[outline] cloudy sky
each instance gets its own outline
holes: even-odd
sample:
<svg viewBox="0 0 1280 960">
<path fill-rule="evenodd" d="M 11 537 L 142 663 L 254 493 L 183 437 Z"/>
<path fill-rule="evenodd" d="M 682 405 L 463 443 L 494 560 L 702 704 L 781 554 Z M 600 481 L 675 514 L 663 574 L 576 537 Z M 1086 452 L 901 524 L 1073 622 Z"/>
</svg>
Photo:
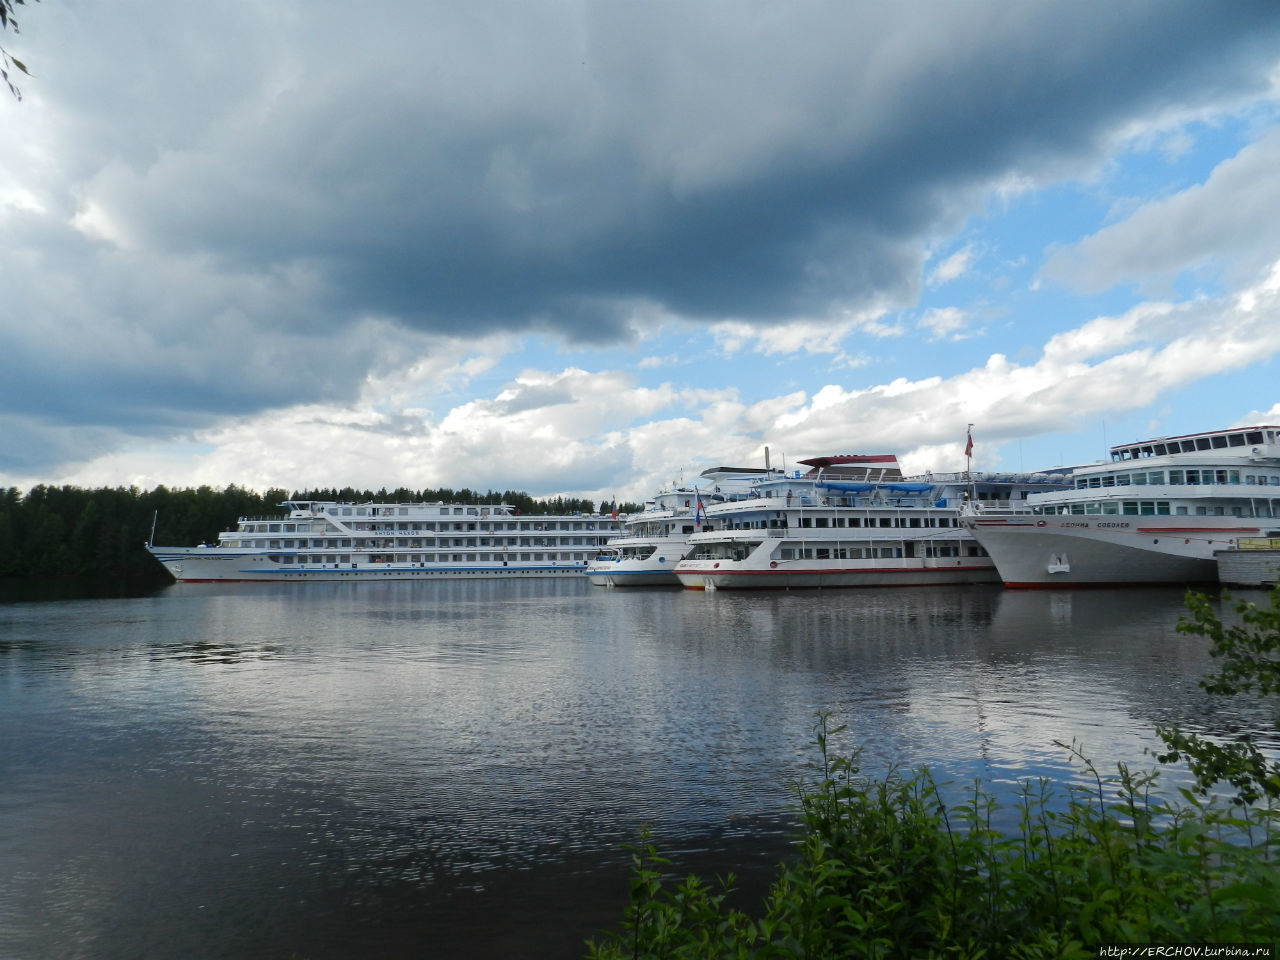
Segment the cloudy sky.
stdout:
<svg viewBox="0 0 1280 960">
<path fill-rule="evenodd" d="M 29 68 L 20 103 L 0 87 L 0 484 L 430 487 L 445 485 L 635 499 L 712 464 L 786 463 L 823 453 L 897 453 L 909 470 L 963 469 L 965 429 L 972 422 L 976 468 L 1026 470 L 1099 459 L 1108 444 L 1280 418 L 1280 6 L 1272 2 L 786 2 L 433 2 L 426 0 L 219 2 L 48 0 L 18 8 L 21 33 L 0 38 Z"/>
</svg>

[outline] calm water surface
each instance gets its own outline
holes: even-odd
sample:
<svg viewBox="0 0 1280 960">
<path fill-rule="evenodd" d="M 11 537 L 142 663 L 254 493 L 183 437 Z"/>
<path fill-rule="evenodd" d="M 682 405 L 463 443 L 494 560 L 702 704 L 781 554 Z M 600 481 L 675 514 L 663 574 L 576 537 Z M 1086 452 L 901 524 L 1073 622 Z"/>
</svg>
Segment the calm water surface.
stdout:
<svg viewBox="0 0 1280 960">
<path fill-rule="evenodd" d="M 829 710 L 865 748 L 865 768 L 928 763 L 940 779 L 1010 782 L 1029 776 L 1083 779 L 1057 740 L 1078 740 L 1101 766 L 1123 760 L 1145 767 L 1156 723 L 1226 724 L 1194 682 L 1211 667 L 1201 639 L 1176 634 L 1180 591 L 1009 592 L 983 587 L 741 594 L 594 588 L 584 582 L 176 585 L 147 598 L 0 605 L 0 955 L 7 958 L 574 957 L 586 937 L 616 922 L 626 895 L 625 843 L 650 823 L 658 844 L 692 869 L 735 872 L 757 893 L 787 846 L 788 780 L 806 774 L 815 710 Z"/>
</svg>

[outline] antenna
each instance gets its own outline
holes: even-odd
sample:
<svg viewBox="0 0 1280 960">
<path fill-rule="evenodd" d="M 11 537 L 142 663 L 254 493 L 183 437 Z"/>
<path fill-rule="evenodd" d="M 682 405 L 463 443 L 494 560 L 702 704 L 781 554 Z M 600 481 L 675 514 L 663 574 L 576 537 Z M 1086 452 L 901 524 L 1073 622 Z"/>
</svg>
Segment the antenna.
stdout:
<svg viewBox="0 0 1280 960">
<path fill-rule="evenodd" d="M 156 525 L 158 518 L 158 508 L 153 513 L 153 521 L 149 538 L 147 542 L 146 546 L 151 547 L 154 543 L 154 538 Z"/>
</svg>

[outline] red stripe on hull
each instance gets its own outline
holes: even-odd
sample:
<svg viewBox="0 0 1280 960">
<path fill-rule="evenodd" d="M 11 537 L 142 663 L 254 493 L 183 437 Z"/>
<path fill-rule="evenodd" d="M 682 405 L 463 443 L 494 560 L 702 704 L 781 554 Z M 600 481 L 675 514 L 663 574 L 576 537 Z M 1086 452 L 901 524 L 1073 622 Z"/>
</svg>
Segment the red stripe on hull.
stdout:
<svg viewBox="0 0 1280 960">
<path fill-rule="evenodd" d="M 1005 582 L 1004 587 L 1008 589 L 1027 590 L 1065 590 L 1127 588 L 1163 588 L 1211 584 L 1216 586 L 1218 581 L 1201 580 L 1197 581 L 1076 581 L 1055 583 L 1051 582 Z"/>
<path fill-rule="evenodd" d="M 1260 528 L 1220 527 L 1138 527 L 1137 532 L 1146 534 L 1159 533 L 1214 533 L 1228 537 L 1234 537 L 1240 535 L 1255 534 L 1260 532 Z"/>
</svg>

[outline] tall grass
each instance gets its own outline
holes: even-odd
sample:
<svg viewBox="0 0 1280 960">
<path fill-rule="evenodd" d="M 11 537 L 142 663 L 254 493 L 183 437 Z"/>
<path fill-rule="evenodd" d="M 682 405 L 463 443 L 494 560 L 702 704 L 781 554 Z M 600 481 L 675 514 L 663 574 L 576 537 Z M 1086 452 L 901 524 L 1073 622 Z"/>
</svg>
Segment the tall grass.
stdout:
<svg viewBox="0 0 1280 960">
<path fill-rule="evenodd" d="M 820 714 L 815 724 L 815 777 L 794 787 L 803 831 L 794 860 L 782 865 L 768 895 L 753 916 L 727 905 L 733 878 L 713 885 L 694 877 L 676 883 L 668 877 L 670 866 L 646 836 L 632 850 L 632 892 L 619 929 L 587 944 L 588 956 L 597 960 L 656 958 L 746 958 L 942 957 L 1097 958 L 1099 946 L 1118 942 L 1274 943 L 1280 935 L 1280 806 L 1242 807 L 1180 789 L 1171 801 L 1153 792 L 1158 773 L 1134 774 L 1122 763 L 1113 775 L 1103 776 L 1074 744 L 1068 747 L 1092 777 L 1092 786 L 1060 788 L 1045 779 L 1024 781 L 1014 803 L 1017 830 L 994 828 L 1000 804 L 978 781 L 960 792 L 935 782 L 927 769 L 862 777 L 857 756 L 832 756 L 827 739 L 841 731 Z"/>
</svg>

